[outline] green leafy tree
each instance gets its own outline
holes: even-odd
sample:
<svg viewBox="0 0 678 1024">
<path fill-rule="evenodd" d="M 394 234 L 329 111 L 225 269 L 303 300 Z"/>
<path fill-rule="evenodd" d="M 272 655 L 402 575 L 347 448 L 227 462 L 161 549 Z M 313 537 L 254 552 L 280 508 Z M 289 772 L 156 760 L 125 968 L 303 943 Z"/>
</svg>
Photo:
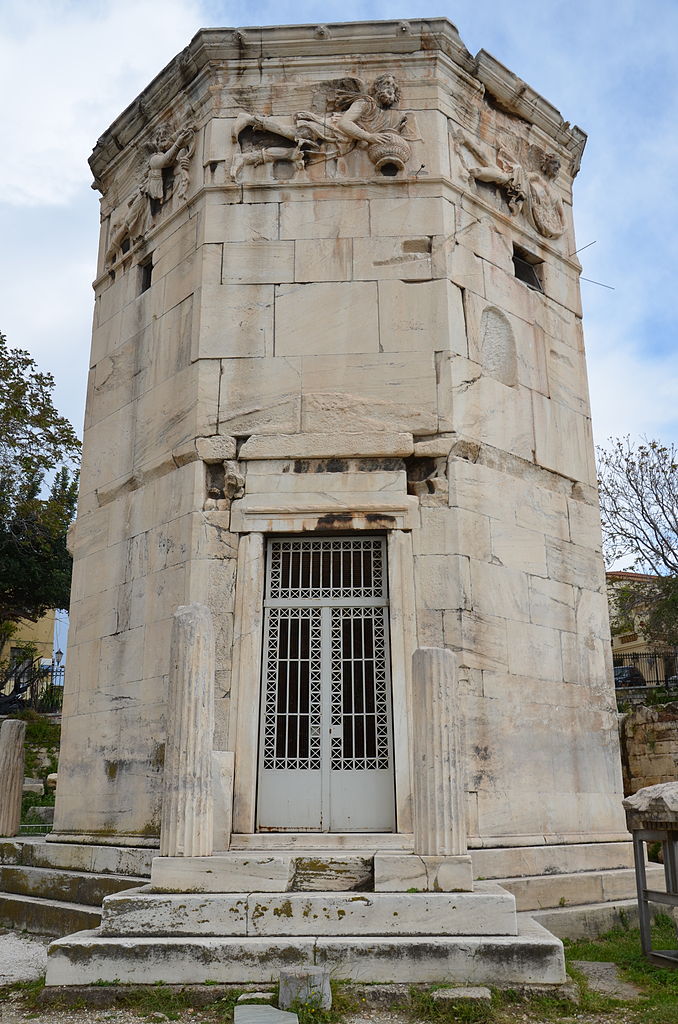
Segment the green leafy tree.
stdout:
<svg viewBox="0 0 678 1024">
<path fill-rule="evenodd" d="M 614 586 L 613 627 L 616 631 L 627 631 L 631 624 L 638 626 L 648 640 L 678 645 L 678 447 L 643 438 L 637 444 L 628 437 L 610 440 L 610 447 L 598 451 L 599 488 L 605 557 L 610 566 L 622 559 L 631 559 L 633 570 L 646 576 L 637 580 L 624 580 L 623 584 Z"/>
<path fill-rule="evenodd" d="M 68 606 L 72 562 L 66 548 L 66 533 L 75 511 L 77 480 L 75 473 L 80 446 L 72 425 L 57 412 L 52 400 L 54 381 L 51 374 L 40 372 L 28 352 L 9 348 L 4 336 L 0 334 L 0 633 L 11 634 L 11 624 L 23 618 L 35 621 L 49 608 Z"/>
</svg>

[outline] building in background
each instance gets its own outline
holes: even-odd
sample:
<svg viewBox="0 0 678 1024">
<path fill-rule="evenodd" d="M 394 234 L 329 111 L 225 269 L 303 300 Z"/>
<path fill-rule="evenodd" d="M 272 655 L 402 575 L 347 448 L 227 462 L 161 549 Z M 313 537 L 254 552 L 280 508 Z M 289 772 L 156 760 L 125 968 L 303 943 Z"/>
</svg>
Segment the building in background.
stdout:
<svg viewBox="0 0 678 1024">
<path fill-rule="evenodd" d="M 20 660 L 25 660 L 25 651 L 31 651 L 31 660 L 38 658 L 51 663 L 55 649 L 55 627 L 57 611 L 51 608 L 36 623 L 29 620 L 20 620 L 14 633 L 11 637 L 0 649 L 0 662 L 7 662 L 14 663 Z"/>
<path fill-rule="evenodd" d="M 611 628 L 611 638 L 615 684 L 617 688 L 639 686 L 663 686 L 678 687 L 678 648 L 661 641 L 648 639 L 645 631 L 649 604 L 652 599 L 653 586 L 658 579 L 655 575 L 627 571 L 611 571 L 606 574 Z M 633 608 L 629 609 L 625 595 L 631 588 L 633 592 Z M 643 606 L 643 588 L 647 589 L 647 605 Z"/>
</svg>

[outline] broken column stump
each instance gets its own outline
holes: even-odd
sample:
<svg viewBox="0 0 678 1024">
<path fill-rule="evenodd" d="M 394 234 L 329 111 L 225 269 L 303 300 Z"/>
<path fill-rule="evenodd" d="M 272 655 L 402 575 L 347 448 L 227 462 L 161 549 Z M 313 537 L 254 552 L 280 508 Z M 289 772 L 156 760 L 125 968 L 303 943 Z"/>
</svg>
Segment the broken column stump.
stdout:
<svg viewBox="0 0 678 1024">
<path fill-rule="evenodd" d="M 467 848 L 465 756 L 455 654 L 445 648 L 418 648 L 413 655 L 413 761 L 414 854 L 423 859 L 432 887 L 442 889 L 472 889 L 472 870 Z"/>
<path fill-rule="evenodd" d="M 160 849 L 160 856 L 210 856 L 213 851 L 213 820 L 212 755 L 214 724 L 214 675 L 215 655 L 214 632 L 211 613 L 204 605 L 193 604 L 178 607 L 173 620 L 171 642 L 169 688 L 168 731 L 164 765 Z"/>
<path fill-rule="evenodd" d="M 25 722 L 16 720 L 5 720 L 0 728 L 0 836 L 7 837 L 19 834 L 24 776 L 24 745 L 26 726 Z"/>
</svg>

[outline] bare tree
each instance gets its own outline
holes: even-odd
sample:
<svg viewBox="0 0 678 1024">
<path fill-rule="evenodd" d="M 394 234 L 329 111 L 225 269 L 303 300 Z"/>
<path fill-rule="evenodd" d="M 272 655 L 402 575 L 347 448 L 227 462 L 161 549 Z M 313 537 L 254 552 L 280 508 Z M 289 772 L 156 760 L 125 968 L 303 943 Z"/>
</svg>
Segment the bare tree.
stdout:
<svg viewBox="0 0 678 1024">
<path fill-rule="evenodd" d="M 627 437 L 610 440 L 610 448 L 598 450 L 599 489 L 606 561 L 611 564 L 624 557 L 632 556 L 634 568 L 660 576 L 678 576 L 678 449 L 675 444 L 664 445 L 660 441 L 643 439 L 635 444 Z"/>
<path fill-rule="evenodd" d="M 605 558 L 609 566 L 622 559 L 631 557 L 633 569 L 649 575 L 636 581 L 614 582 L 613 630 L 628 628 L 628 622 L 639 623 L 647 640 L 678 645 L 678 449 L 675 444 L 665 445 L 658 441 L 644 438 L 635 444 L 627 437 L 611 440 L 609 448 L 598 450 L 599 487 Z"/>
</svg>

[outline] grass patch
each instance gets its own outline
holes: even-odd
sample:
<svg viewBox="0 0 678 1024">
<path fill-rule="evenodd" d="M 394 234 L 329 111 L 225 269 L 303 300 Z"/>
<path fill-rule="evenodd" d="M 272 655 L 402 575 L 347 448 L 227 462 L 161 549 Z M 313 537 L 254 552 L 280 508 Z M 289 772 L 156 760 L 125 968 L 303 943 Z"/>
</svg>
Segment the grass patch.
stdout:
<svg viewBox="0 0 678 1024">
<path fill-rule="evenodd" d="M 503 1001 L 501 992 L 493 992 L 491 1001 L 475 1002 L 447 999 L 439 1001 L 434 998 L 433 994 L 437 989 L 450 987 L 441 985 L 425 989 L 411 986 L 410 993 L 409 1015 L 418 1021 L 431 1021 L 437 1024 L 474 1024 L 494 1021 L 496 1013 Z"/>
<path fill-rule="evenodd" d="M 336 1024 L 347 1014 L 352 1013 L 358 1010 L 358 1004 L 347 988 L 348 982 L 331 979 L 332 1003 L 331 1008 L 326 1010 L 320 1007 L 319 1000 L 311 999 L 303 1003 L 299 1002 L 292 1004 L 288 1010 L 298 1014 L 299 1024 Z M 273 1005 L 277 1005 L 277 997 Z"/>
<path fill-rule="evenodd" d="M 112 1010 L 126 1010 L 144 1019 L 154 1014 L 161 1014 L 173 1021 L 178 1019 L 189 1009 L 201 1010 L 201 1018 L 225 1024 L 232 1021 L 234 1007 L 241 990 L 235 989 L 222 996 L 215 995 L 214 999 L 206 1001 L 203 993 L 161 983 L 157 983 L 146 987 L 126 986 L 116 981 L 93 983 L 92 988 L 116 988 L 114 997 L 106 1007 Z M 45 984 L 44 976 L 35 981 L 19 982 L 0 987 L 0 1007 L 13 993 L 17 1004 L 25 1011 L 42 1016 L 53 1011 L 97 1009 L 97 1000 L 83 996 L 75 998 L 67 993 L 50 999 L 46 1006 L 41 997 Z"/>
<path fill-rule="evenodd" d="M 49 718 L 32 709 L 26 709 L 12 715 L 12 717 L 24 721 L 26 725 L 25 750 L 25 775 L 31 778 L 40 778 L 44 781 L 47 775 L 57 771 L 60 741 L 61 726 Z"/>
<path fill-rule="evenodd" d="M 234 991 L 225 996 L 217 998 L 206 1005 L 204 999 L 196 998 L 194 993 L 182 989 L 176 990 L 171 986 L 157 984 L 150 986 L 145 990 L 136 990 L 127 994 L 123 990 L 120 996 L 116 998 L 116 1007 L 128 1010 L 141 1016 L 147 1017 L 154 1013 L 162 1013 L 170 1020 L 177 1020 L 184 1011 L 190 1008 L 200 1008 L 204 1011 L 208 1011 L 224 1021 L 232 1020 L 233 1010 L 240 991 Z"/>
<path fill-rule="evenodd" d="M 622 978 L 642 989 L 645 998 L 631 1003 L 621 1003 L 615 1000 L 614 1006 L 624 1005 L 629 1008 L 624 1012 L 630 1020 L 645 1024 L 678 1024 L 678 970 L 670 967 L 659 967 L 648 962 L 641 951 L 639 929 L 617 928 L 595 940 L 581 940 L 566 943 L 566 960 L 586 960 L 598 962 L 613 962 L 619 967 Z M 652 932 L 652 948 L 670 950 L 678 948 L 678 936 L 674 922 L 667 914 L 658 914 L 653 921 Z M 595 998 L 593 993 L 588 993 L 591 999 Z"/>
</svg>

